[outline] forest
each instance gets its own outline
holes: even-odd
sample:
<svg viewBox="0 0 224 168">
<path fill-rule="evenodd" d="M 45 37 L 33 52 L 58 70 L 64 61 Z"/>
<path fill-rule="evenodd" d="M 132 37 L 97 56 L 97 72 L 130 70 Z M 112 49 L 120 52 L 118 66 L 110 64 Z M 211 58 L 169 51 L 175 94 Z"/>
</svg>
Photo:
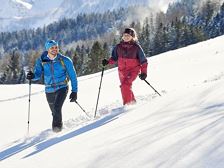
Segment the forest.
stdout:
<svg viewBox="0 0 224 168">
<path fill-rule="evenodd" d="M 147 7 L 136 6 L 136 7 L 123 8 L 114 11 L 110 11 L 100 14 L 96 13 L 88 14 L 79 14 L 76 18 L 64 19 L 41 28 L 24 30 L 12 32 L 0 32 L 0 84 L 17 84 L 26 83 L 25 75 L 27 71 L 33 68 L 35 61 L 41 54 L 44 50 L 44 44 L 47 39 L 53 39 L 59 42 L 61 54 L 68 56 L 72 59 L 78 76 L 90 74 L 101 71 L 102 67 L 101 62 L 102 58 L 109 58 L 112 48 L 121 40 L 122 32 L 125 27 L 132 27 L 136 29 L 139 41 L 147 57 L 154 56 L 161 53 L 190 45 L 219 36 L 224 34 L 224 3 L 220 5 L 219 1 L 206 0 L 201 3 L 191 0 L 181 0 L 177 2 L 170 4 L 166 12 L 159 11 L 155 12 L 149 8 L 146 17 L 136 20 L 133 16 L 136 14 L 135 10 L 140 10 Z M 129 18 L 133 18 L 131 21 L 127 22 Z"/>
</svg>

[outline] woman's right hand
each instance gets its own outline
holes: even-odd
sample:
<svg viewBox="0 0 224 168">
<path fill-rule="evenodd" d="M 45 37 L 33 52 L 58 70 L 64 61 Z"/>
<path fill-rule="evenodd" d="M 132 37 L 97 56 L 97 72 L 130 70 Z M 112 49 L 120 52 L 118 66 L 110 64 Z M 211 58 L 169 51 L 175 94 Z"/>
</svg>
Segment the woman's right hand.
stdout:
<svg viewBox="0 0 224 168">
<path fill-rule="evenodd" d="M 103 59 L 102 61 L 102 65 L 105 66 L 109 64 L 109 61 L 107 59 Z"/>
</svg>

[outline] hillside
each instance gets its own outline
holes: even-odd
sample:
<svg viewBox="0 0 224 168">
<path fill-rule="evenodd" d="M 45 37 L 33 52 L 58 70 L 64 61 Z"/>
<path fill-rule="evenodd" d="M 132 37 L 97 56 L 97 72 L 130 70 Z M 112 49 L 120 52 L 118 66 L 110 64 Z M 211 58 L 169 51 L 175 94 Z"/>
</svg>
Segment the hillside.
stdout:
<svg viewBox="0 0 224 168">
<path fill-rule="evenodd" d="M 168 7 L 169 2 L 173 2 L 175 0 L 165 0 L 167 1 L 162 0 L 158 1 L 152 0 L 56 0 L 52 1 L 40 0 L 0 0 L 1 4 L 0 9 L 0 32 L 7 31 L 13 31 L 25 29 L 32 28 L 42 27 L 59 20 L 65 18 L 75 18 L 78 14 L 85 13 L 101 13 L 105 12 L 109 10 L 110 11 L 122 8 L 122 7 L 126 8 L 130 6 L 140 5 L 147 6 L 164 10 Z"/>
<path fill-rule="evenodd" d="M 41 167 L 48 168 L 60 167 L 67 168 L 73 167 L 84 168 L 156 168 L 220 168 L 224 167 L 223 155 L 224 151 L 223 143 L 224 135 L 223 131 L 224 99 L 224 68 L 223 64 L 224 59 L 223 36 L 149 58 L 148 81 L 161 93 L 162 97 L 158 96 L 147 84 L 137 79 L 132 87 L 137 98 L 137 105 L 122 107 L 118 80 L 117 69 L 112 69 L 105 72 L 102 85 L 98 111 L 96 119 L 88 118 L 77 105 L 66 100 L 63 110 L 64 129 L 60 134 L 51 133 L 51 116 L 43 90 L 43 85 L 32 85 L 30 130 L 27 136 L 28 85 L 0 85 L 0 97 L 1 111 L 0 115 L 1 125 L 0 130 L 1 134 L 0 153 L 0 167 L 9 168 L 19 167 L 28 168 L 37 168 Z M 79 84 L 78 102 L 84 107 L 88 114 L 92 116 L 94 112 L 101 73 L 95 74 L 78 78 Z"/>
</svg>

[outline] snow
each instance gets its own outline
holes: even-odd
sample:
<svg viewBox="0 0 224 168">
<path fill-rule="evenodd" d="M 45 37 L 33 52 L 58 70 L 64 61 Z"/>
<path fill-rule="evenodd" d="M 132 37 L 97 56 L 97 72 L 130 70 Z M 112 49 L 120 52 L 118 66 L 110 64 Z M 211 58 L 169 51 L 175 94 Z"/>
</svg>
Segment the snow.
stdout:
<svg viewBox="0 0 224 168">
<path fill-rule="evenodd" d="M 16 2 L 21 4 L 25 7 L 30 10 L 32 7 L 32 5 L 28 3 L 21 0 L 15 0 Z"/>
<path fill-rule="evenodd" d="M 165 13 L 167 11 L 169 3 L 170 4 L 176 2 L 176 0 L 151 0 L 149 4 L 150 4 L 151 7 L 155 9 L 155 8 L 159 9 Z"/>
<path fill-rule="evenodd" d="M 149 58 L 148 76 L 147 80 L 162 96 L 158 96 L 146 83 L 137 78 L 133 85 L 133 89 L 137 99 L 137 104 L 123 107 L 120 92 L 117 68 L 108 70 L 104 73 L 100 95 L 97 117 L 93 119 L 101 74 L 98 73 L 78 78 L 79 84 L 78 102 L 92 118 L 90 118 L 74 103 L 70 103 L 67 97 L 63 109 L 64 130 L 59 133 L 52 133 L 51 128 L 51 114 L 43 91 L 45 87 L 35 84 L 31 85 L 32 96 L 31 97 L 29 133 L 27 135 L 28 123 L 28 97 L 29 85 L 0 85 L 0 104 L 1 108 L 0 117 L 0 140 L 0 167 L 9 168 L 19 167 L 28 168 L 52 168 L 59 167 L 68 168 L 72 167 L 85 168 L 173 168 L 224 168 L 224 148 L 223 144 L 224 134 L 223 130 L 224 124 L 224 68 L 223 64 L 224 58 L 224 35 L 217 38 Z"/>
<path fill-rule="evenodd" d="M 169 3 L 177 0 L 115 0 L 56 0 L 52 1 L 42 0 L 0 0 L 1 5 L 0 8 L 0 32 L 7 31 L 12 31 L 30 28 L 42 27 L 49 24 L 59 20 L 63 18 L 76 18 L 77 15 L 81 13 L 102 13 L 110 10 L 110 11 L 118 9 L 122 7 L 125 7 L 139 5 L 147 6 L 151 7 L 155 9 L 161 9 L 165 11 L 167 8 Z M 133 18 L 139 17 L 143 20 L 141 16 L 145 17 L 146 14 L 141 13 L 142 11 L 138 13 L 138 17 L 136 16 Z"/>
</svg>

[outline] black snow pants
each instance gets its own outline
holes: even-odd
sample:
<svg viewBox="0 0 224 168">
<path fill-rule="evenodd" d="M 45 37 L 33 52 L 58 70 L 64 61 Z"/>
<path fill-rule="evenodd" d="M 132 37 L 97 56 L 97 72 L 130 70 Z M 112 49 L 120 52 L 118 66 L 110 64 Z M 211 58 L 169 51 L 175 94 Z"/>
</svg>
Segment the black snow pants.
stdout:
<svg viewBox="0 0 224 168">
<path fill-rule="evenodd" d="M 62 122 L 62 107 L 68 92 L 68 87 L 67 87 L 59 89 L 55 92 L 51 93 L 46 93 L 46 97 L 50 108 L 52 113 L 53 118 L 52 125 L 52 129 L 56 128 L 54 127 L 61 128 L 62 128 L 63 123 Z"/>
</svg>

